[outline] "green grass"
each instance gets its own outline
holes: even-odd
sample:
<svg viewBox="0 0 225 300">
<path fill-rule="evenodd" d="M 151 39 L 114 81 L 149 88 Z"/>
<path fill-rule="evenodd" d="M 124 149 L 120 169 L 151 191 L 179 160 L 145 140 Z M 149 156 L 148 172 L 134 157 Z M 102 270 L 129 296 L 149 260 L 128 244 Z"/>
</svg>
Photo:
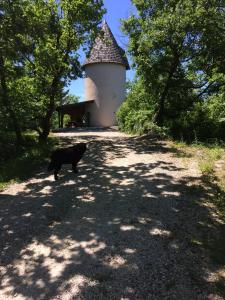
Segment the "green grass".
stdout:
<svg viewBox="0 0 225 300">
<path fill-rule="evenodd" d="M 210 175 L 214 173 L 214 162 L 211 160 L 205 160 L 203 159 L 198 162 L 199 166 L 200 169 L 203 175 Z"/>
<path fill-rule="evenodd" d="M 216 204 L 218 208 L 225 218 L 225 145 L 222 143 L 209 144 L 199 143 L 187 144 L 183 142 L 171 141 L 169 143 L 174 154 L 177 157 L 194 160 L 196 160 L 198 164 L 200 170 L 203 176 L 203 185 L 209 186 L 210 184 L 214 186 L 214 195 L 211 200 Z M 220 167 L 217 166 L 217 163 L 220 163 Z"/>
<path fill-rule="evenodd" d="M 190 145 L 189 145 L 183 142 L 170 142 L 171 147 L 176 157 L 189 157 L 198 161 L 198 164 L 200 169 L 204 176 L 205 175 L 211 175 L 215 173 L 216 171 L 215 167 L 215 163 L 219 160 L 224 160 L 225 162 L 225 145 L 223 144 L 214 144 L 194 143 Z M 225 170 L 221 170 L 221 174 L 216 174 L 219 175 L 217 176 L 222 178 L 225 172 Z"/>
<path fill-rule="evenodd" d="M 56 139 L 49 137 L 46 144 L 40 144 L 37 142 L 37 138 L 36 134 L 30 132 L 25 134 L 25 146 L 16 146 L 13 140 L 13 136 L 4 136 L 4 141 L 0 141 L 5 144 L 3 148 L 2 146 L 0 154 L 1 158 L 0 165 L 0 189 L 6 188 L 9 184 L 13 183 L 20 182 L 27 179 L 39 168 L 48 163 L 49 155 L 55 144 L 56 143 Z"/>
<path fill-rule="evenodd" d="M 216 212 L 221 220 L 225 221 L 225 148 L 223 144 L 220 145 L 216 144 L 197 144 L 187 145 L 183 143 L 174 143 L 174 147 L 183 152 L 191 155 L 189 159 L 197 161 L 200 170 L 202 174 L 202 184 L 195 186 L 196 192 L 201 192 L 201 189 L 209 188 L 210 192 L 207 197 L 206 202 L 214 204 L 216 208 Z M 214 218 L 210 213 L 210 207 L 209 209 L 209 215 L 199 223 L 197 233 L 191 237 L 190 242 L 194 247 L 204 248 L 207 252 L 212 263 L 219 268 L 224 267 L 225 257 L 225 242 L 224 235 L 225 237 L 224 226 L 220 223 L 216 223 Z M 218 279 L 214 284 L 215 293 L 225 298 L 225 282 L 224 277 L 218 275 Z M 210 235 L 210 239 L 207 232 L 213 227 L 216 234 Z"/>
</svg>

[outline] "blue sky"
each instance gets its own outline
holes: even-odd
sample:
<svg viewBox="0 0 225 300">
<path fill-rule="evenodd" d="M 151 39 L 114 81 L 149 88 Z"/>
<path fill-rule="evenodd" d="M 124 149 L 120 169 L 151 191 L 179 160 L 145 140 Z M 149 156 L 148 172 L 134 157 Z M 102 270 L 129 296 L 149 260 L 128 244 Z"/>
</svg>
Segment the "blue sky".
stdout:
<svg viewBox="0 0 225 300">
<path fill-rule="evenodd" d="M 122 48 L 126 50 L 126 48 L 128 40 L 126 36 L 121 32 L 120 27 L 121 27 L 120 20 L 122 18 L 127 18 L 133 11 L 134 13 L 134 8 L 130 0 L 104 0 L 104 5 L 107 10 L 107 12 L 104 17 L 104 18 L 107 22 L 117 42 Z M 79 79 L 75 81 L 72 81 L 70 87 L 68 87 L 70 91 L 70 93 L 79 96 L 81 101 L 85 100 L 84 99 L 84 83 L 83 79 Z M 131 70 L 127 71 L 127 79 L 133 79 L 134 75 L 134 70 Z M 83 54 L 80 60 L 84 60 Z"/>
</svg>

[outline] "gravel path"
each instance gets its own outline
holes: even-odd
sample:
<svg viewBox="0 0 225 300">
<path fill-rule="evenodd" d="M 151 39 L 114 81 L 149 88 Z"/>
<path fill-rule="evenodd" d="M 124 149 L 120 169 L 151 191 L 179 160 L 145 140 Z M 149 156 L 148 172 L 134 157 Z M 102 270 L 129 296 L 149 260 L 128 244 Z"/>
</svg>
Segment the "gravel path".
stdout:
<svg viewBox="0 0 225 300">
<path fill-rule="evenodd" d="M 224 278 L 221 274 L 221 266 L 212 265 L 208 252 L 202 246 L 205 241 L 218 234 L 221 225 L 213 207 L 208 206 L 205 200 L 209 191 L 197 189 L 201 175 L 195 162 L 188 158 L 178 158 L 175 152 L 166 143 L 148 138 L 130 137 L 115 131 L 97 131 L 74 133 L 60 133 L 63 144 L 81 141 L 88 141 L 88 149 L 83 160 L 80 164 L 78 175 L 74 175 L 67 167 L 63 169 L 57 182 L 44 171 L 24 183 L 13 185 L 0 193 L 0 252 L 0 270 L 1 280 L 0 299 L 69 299 L 177 299 L 181 300 L 204 299 L 225 299 L 216 293 L 216 286 L 223 283 Z M 204 227 L 205 220 L 210 220 L 211 226 Z"/>
</svg>

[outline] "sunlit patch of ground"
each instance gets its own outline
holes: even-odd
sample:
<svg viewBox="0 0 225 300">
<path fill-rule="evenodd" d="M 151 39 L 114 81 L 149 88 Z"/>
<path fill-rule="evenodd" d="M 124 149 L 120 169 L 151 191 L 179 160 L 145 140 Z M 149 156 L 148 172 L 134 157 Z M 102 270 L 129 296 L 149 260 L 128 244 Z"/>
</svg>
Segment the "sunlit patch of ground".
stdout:
<svg viewBox="0 0 225 300">
<path fill-rule="evenodd" d="M 55 182 L 52 176 L 44 171 L 24 183 L 13 185 L 0 193 L 0 228 L 1 232 L 0 247 L 1 252 L 0 261 L 1 282 L 0 299 L 97 299 L 213 299 L 223 299 L 224 273 L 222 258 L 222 253 L 218 252 L 220 260 L 215 263 L 205 242 L 210 246 L 212 240 L 221 238 L 223 223 L 214 206 L 210 206 L 206 200 L 212 191 L 207 189 L 199 191 L 194 188 L 200 182 L 201 173 L 196 162 L 190 159 L 189 163 L 182 157 L 174 156 L 174 151 L 168 144 L 149 138 L 134 138 L 115 131 L 96 130 L 65 133 L 60 133 L 62 144 L 67 145 L 81 141 L 87 141 L 88 149 L 79 167 L 79 173 L 75 176 L 68 165 L 60 173 L 60 179 Z"/>
</svg>

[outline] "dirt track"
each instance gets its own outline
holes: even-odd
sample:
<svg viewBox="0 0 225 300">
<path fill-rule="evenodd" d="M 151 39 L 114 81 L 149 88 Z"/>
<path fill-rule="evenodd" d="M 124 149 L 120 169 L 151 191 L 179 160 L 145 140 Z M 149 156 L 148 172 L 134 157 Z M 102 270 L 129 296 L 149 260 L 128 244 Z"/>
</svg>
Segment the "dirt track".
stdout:
<svg viewBox="0 0 225 300">
<path fill-rule="evenodd" d="M 74 175 L 68 168 L 64 168 L 58 182 L 53 181 L 53 176 L 47 176 L 44 170 L 29 181 L 11 186 L 0 194 L 0 228 L 1 232 L 0 247 L 0 269 L 1 279 L 0 299 L 91 299 L 188 299 L 224 299 L 216 294 L 216 285 L 224 280 L 219 274 L 219 266 L 213 267 L 199 240 L 209 239 L 218 234 L 220 227 L 211 208 L 205 202 L 208 191 L 195 189 L 201 175 L 195 162 L 190 159 L 178 158 L 165 142 L 159 142 L 153 139 L 129 137 L 115 131 L 85 132 L 60 134 L 64 144 L 80 141 L 88 141 L 88 150 L 79 168 L 79 175 Z M 201 224 L 210 219 L 213 226 L 205 228 Z"/>
</svg>

